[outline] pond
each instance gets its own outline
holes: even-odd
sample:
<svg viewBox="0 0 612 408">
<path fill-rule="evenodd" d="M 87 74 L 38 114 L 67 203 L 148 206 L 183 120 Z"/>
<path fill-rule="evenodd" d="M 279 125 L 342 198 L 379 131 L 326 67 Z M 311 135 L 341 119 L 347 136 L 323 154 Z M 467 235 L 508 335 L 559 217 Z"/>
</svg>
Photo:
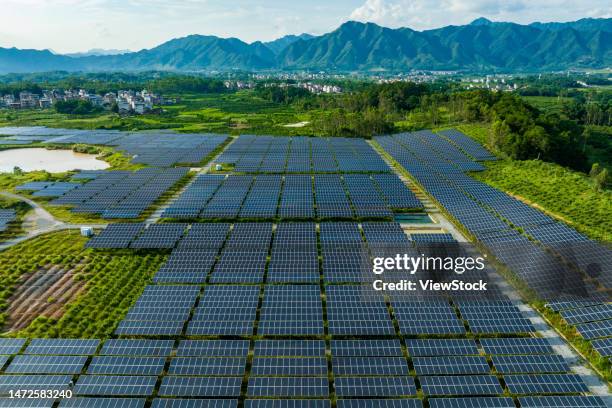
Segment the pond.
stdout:
<svg viewBox="0 0 612 408">
<path fill-rule="evenodd" d="M 15 166 L 19 167 L 24 171 L 45 170 L 52 173 L 63 172 L 73 170 L 96 170 L 108 168 L 109 164 L 101 160 L 97 159 L 95 155 L 72 152 L 72 150 L 49 150 L 42 148 L 23 148 L 21 149 L 10 149 L 0 151 L 0 172 L 12 172 Z"/>
<path fill-rule="evenodd" d="M 396 222 L 406 224 L 426 224 L 433 223 L 433 221 L 428 214 L 424 213 L 402 213 L 398 214 L 395 214 L 394 219 Z"/>
</svg>

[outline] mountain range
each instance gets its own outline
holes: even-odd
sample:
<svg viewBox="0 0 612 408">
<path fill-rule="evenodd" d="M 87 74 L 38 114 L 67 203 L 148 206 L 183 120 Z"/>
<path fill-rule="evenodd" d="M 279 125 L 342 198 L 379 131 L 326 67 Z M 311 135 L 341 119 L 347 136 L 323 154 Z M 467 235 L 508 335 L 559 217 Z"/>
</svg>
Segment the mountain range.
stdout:
<svg viewBox="0 0 612 408">
<path fill-rule="evenodd" d="M 165 70 L 172 71 L 282 70 L 407 71 L 412 69 L 514 72 L 563 70 L 577 68 L 602 68 L 612 66 L 612 19 L 586 19 L 565 23 L 534 23 L 527 25 L 503 22 L 493 22 L 484 18 L 480 18 L 467 25 L 451 26 L 417 32 L 409 28 L 390 29 L 371 23 L 348 21 L 332 32 L 318 36 L 307 35 L 288 36 L 272 41 L 247 43 L 235 38 L 220 38 L 215 36 L 195 35 L 170 40 L 154 48 L 114 55 L 58 55 L 46 50 L 31 50 L 11 48 L 0 48 L 0 73 L 41 72 L 57 70 L 98 72 L 109 71 Z"/>
</svg>

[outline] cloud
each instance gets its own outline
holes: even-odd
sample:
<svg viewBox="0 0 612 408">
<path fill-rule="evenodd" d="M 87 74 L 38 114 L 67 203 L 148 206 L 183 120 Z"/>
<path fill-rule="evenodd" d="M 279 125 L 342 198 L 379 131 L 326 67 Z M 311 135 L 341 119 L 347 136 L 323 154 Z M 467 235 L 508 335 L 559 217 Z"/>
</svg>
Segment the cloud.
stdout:
<svg viewBox="0 0 612 408">
<path fill-rule="evenodd" d="M 610 15 L 609 0 L 582 0 L 578 2 L 574 0 L 541 0 L 537 2 L 526 0 L 365 0 L 365 2 L 350 13 L 349 18 L 358 21 L 371 22 L 390 27 L 409 27 L 415 29 L 430 29 L 452 24 L 456 25 L 465 24 L 479 17 L 486 17 L 495 21 L 509 21 L 521 23 L 529 23 L 535 21 L 570 21 L 585 17 L 606 17 Z"/>
</svg>

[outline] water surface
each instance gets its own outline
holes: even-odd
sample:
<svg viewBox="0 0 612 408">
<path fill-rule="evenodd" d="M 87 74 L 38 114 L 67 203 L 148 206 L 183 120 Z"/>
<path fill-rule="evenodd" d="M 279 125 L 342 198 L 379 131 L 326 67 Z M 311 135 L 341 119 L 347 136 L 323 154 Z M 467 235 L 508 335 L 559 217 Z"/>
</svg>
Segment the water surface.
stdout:
<svg viewBox="0 0 612 408">
<path fill-rule="evenodd" d="M 96 170 L 108 168 L 109 164 L 101 160 L 97 159 L 95 155 L 72 152 L 72 150 L 49 150 L 42 148 L 24 148 L 20 149 L 10 149 L 0 151 L 0 172 L 12 172 L 16 165 L 24 171 L 45 170 L 52 173 L 57 172 L 63 172 L 73 170 Z"/>
</svg>

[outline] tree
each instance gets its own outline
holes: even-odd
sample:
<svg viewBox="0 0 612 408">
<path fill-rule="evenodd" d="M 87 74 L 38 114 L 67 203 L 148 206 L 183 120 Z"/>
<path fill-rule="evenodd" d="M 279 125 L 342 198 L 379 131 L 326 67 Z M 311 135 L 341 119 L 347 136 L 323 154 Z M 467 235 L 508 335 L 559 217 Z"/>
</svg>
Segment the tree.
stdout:
<svg viewBox="0 0 612 408">
<path fill-rule="evenodd" d="M 589 175 L 591 177 L 594 186 L 597 191 L 600 191 L 604 189 L 608 182 L 608 178 L 609 176 L 607 168 L 602 168 L 599 163 L 594 163 L 591 168 Z"/>
<path fill-rule="evenodd" d="M 13 174 L 18 176 L 23 175 L 23 171 L 20 167 L 16 166 L 13 169 Z"/>
</svg>

